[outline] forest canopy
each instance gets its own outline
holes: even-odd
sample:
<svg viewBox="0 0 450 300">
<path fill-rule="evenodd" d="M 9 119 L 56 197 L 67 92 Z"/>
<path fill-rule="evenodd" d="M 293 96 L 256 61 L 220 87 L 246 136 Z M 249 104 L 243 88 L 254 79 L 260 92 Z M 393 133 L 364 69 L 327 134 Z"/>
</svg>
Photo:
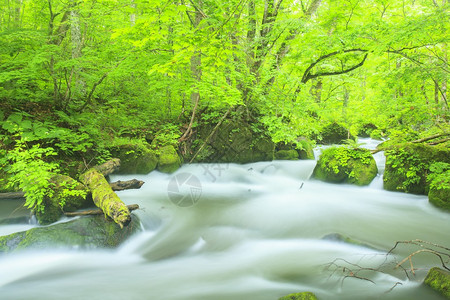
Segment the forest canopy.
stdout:
<svg viewBox="0 0 450 300">
<path fill-rule="evenodd" d="M 354 136 L 370 129 L 375 137 L 402 136 L 410 140 L 423 136 L 448 131 L 449 110 L 447 97 L 449 24 L 449 2 L 433 0 L 403 1 L 368 0 L 322 1 L 277 0 L 273 1 L 235 0 L 228 1 L 192 0 L 170 1 L 164 0 L 68 0 L 2 0 L 0 4 L 0 116 L 5 148 L 17 147 L 18 139 L 53 148 L 57 153 L 70 155 L 94 151 L 96 159 L 110 155 L 103 150 L 103 145 L 119 138 L 152 139 L 156 137 L 164 143 L 186 140 L 200 123 L 216 122 L 228 112 L 242 112 L 253 123 L 258 123 L 274 142 L 293 141 L 300 136 L 313 139 L 320 143 L 322 127 L 334 122 L 344 125 Z"/>
</svg>

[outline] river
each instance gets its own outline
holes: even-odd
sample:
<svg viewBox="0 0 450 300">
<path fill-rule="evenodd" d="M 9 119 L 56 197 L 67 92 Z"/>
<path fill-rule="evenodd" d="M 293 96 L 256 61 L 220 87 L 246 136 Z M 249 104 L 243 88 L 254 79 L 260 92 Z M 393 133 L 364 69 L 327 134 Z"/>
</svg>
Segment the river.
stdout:
<svg viewBox="0 0 450 300">
<path fill-rule="evenodd" d="M 399 244 L 391 256 L 385 254 L 396 242 L 418 239 L 450 247 L 450 215 L 435 208 L 428 203 L 427 197 L 386 191 L 382 190 L 383 153 L 375 155 L 381 172 L 370 186 L 362 187 L 324 183 L 310 178 L 316 161 L 284 161 L 262 162 L 243 165 L 231 164 L 197 164 L 185 165 L 171 176 L 154 171 L 147 175 L 113 176 L 112 180 L 137 178 L 146 182 L 141 189 L 119 192 L 119 196 L 128 204 L 138 203 L 142 209 L 136 211 L 144 230 L 130 239 L 117 250 L 33 250 L 0 256 L 0 299 L 141 299 L 174 300 L 188 299 L 203 300 L 238 299 L 273 300 L 293 292 L 312 291 L 321 299 L 443 299 L 421 283 L 428 269 L 440 263 L 435 255 L 421 253 L 412 258 L 415 274 L 411 275 L 409 261 L 404 264 L 405 270 L 395 268 L 395 264 L 419 248 L 406 244 Z M 37 225 L 1 225 L 1 235 L 26 229 Z M 373 147 L 373 141 L 363 140 L 367 147 Z M 348 238 L 355 242 L 344 243 L 341 237 Z"/>
</svg>

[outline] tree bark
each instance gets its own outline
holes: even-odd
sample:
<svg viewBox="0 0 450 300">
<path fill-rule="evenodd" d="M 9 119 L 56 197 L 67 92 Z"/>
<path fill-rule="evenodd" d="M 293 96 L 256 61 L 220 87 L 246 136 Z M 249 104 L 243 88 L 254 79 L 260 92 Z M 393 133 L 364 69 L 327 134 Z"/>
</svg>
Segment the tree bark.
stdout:
<svg viewBox="0 0 450 300">
<path fill-rule="evenodd" d="M 121 181 L 113 182 L 109 184 L 112 190 L 115 191 L 120 191 L 128 189 L 139 189 L 144 183 L 145 182 L 136 179 L 132 179 L 132 180 L 125 181 Z"/>
<path fill-rule="evenodd" d="M 87 172 L 83 173 L 80 177 L 81 182 L 87 186 L 91 192 L 94 204 L 98 207 L 103 211 L 105 215 L 111 218 L 122 228 L 130 223 L 131 219 L 130 212 L 126 205 L 125 205 L 111 188 L 103 175 L 95 168 L 90 168 Z"/>
<path fill-rule="evenodd" d="M 104 176 L 106 177 L 107 176 L 118 170 L 120 167 L 120 159 L 116 158 L 114 158 L 110 160 L 101 165 L 95 166 L 94 168 Z"/>
<path fill-rule="evenodd" d="M 104 213 L 103 212 L 101 209 L 93 209 L 91 210 L 87 210 L 76 212 L 65 212 L 64 215 L 67 216 L 71 217 L 76 216 L 96 215 L 100 215 Z M 126 205 L 130 212 L 131 211 L 138 209 L 139 209 L 139 205 L 135 204 L 131 204 L 133 205 Z"/>
</svg>

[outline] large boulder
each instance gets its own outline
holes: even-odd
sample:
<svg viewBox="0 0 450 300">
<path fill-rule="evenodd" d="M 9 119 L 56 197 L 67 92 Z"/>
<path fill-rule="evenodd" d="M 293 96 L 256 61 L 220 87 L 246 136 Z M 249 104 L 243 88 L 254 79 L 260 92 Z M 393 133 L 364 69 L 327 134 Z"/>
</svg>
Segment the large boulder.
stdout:
<svg viewBox="0 0 450 300">
<path fill-rule="evenodd" d="M 302 292 L 300 293 L 296 293 L 287 295 L 280 298 L 277 300 L 317 300 L 317 297 L 311 292 Z"/>
<path fill-rule="evenodd" d="M 195 162 L 217 162 L 246 163 L 260 161 L 268 161 L 273 159 L 275 145 L 269 136 L 261 129 L 256 130 L 254 126 L 245 121 L 241 116 L 234 119 L 227 119 L 222 122 L 218 130 L 214 131 L 216 124 L 203 124 L 198 127 L 195 144 L 191 153 L 196 153 L 203 146 L 201 150 L 195 158 Z M 187 160 L 191 159 L 188 153 Z M 207 141 L 205 146 L 202 145 Z"/>
<path fill-rule="evenodd" d="M 438 267 L 434 267 L 429 270 L 429 271 L 424 281 L 424 284 L 430 287 L 434 290 L 441 294 L 448 299 L 450 299 L 450 272 L 439 268 Z"/>
<path fill-rule="evenodd" d="M 326 126 L 321 130 L 321 137 L 322 137 L 320 142 L 327 145 L 330 144 L 341 144 L 345 142 L 346 140 L 351 139 L 356 139 L 348 132 L 350 131 L 343 126 L 335 122 L 333 122 Z"/>
<path fill-rule="evenodd" d="M 119 158 L 121 162 L 121 168 L 115 173 L 122 174 L 148 174 L 156 168 L 158 161 L 157 155 L 154 151 L 150 149 L 150 145 L 146 145 L 142 143 L 137 142 L 135 143 L 131 143 L 119 145 L 112 146 L 108 148 L 113 157 Z"/>
<path fill-rule="evenodd" d="M 181 159 L 173 145 L 167 145 L 162 147 L 159 150 L 159 161 L 157 167 L 158 170 L 164 173 L 172 173 L 179 169 L 182 163 Z"/>
<path fill-rule="evenodd" d="M 140 230 L 140 223 L 137 217 L 132 214 L 132 221 L 129 225 L 122 229 L 114 221 L 107 219 L 103 216 L 94 216 L 77 218 L 71 221 L 43 227 L 36 227 L 26 231 L 14 233 L 9 235 L 0 237 L 0 252 L 9 252 L 32 248 L 36 249 L 51 248 L 71 248 L 76 249 L 111 248 L 116 247 L 134 233 Z"/>
<path fill-rule="evenodd" d="M 284 160 L 308 159 L 314 159 L 314 154 L 312 142 L 305 138 L 301 137 L 298 138 L 296 143 L 290 143 L 280 142 L 276 144 L 274 156 L 275 159 Z"/>
<path fill-rule="evenodd" d="M 384 189 L 392 191 L 400 191 L 417 194 L 427 194 L 429 189 L 429 183 L 426 176 L 431 173 L 430 166 L 434 163 L 439 162 L 450 163 L 450 149 L 445 147 L 431 146 L 423 144 L 406 143 L 401 145 L 393 146 L 385 151 L 386 159 L 386 166 L 383 179 L 384 181 Z"/>
<path fill-rule="evenodd" d="M 81 183 L 68 176 L 62 175 L 56 175 L 52 177 L 51 182 L 54 185 L 53 190 L 54 192 L 52 197 L 44 197 L 42 205 L 42 210 L 39 209 L 35 211 L 36 218 L 41 225 L 46 225 L 58 221 L 63 216 L 63 212 L 69 212 L 77 210 L 77 209 L 89 207 L 94 205 L 91 198 L 87 197 L 88 189 Z"/>
<path fill-rule="evenodd" d="M 324 150 L 323 151 L 318 161 L 313 173 L 314 177 L 320 180 L 333 183 L 349 183 L 359 185 L 368 185 L 376 176 L 378 171 L 376 163 L 370 151 L 366 149 L 359 148 L 339 147 L 332 147 Z"/>
</svg>

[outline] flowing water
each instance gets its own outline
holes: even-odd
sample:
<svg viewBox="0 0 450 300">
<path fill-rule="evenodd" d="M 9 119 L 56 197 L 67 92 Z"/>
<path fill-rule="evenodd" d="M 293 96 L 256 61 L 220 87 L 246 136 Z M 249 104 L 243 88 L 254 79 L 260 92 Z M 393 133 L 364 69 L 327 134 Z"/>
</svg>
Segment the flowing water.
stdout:
<svg viewBox="0 0 450 300">
<path fill-rule="evenodd" d="M 232 164 L 199 164 L 185 165 L 174 174 L 168 175 L 154 171 L 144 176 L 114 176 L 113 180 L 137 178 L 146 182 L 141 189 L 119 192 L 119 196 L 128 204 L 138 203 L 142 209 L 137 212 L 144 230 L 134 236 L 116 250 L 67 250 L 41 251 L 33 250 L 0 256 L 0 299 L 196 299 L 250 299 L 273 300 L 293 292 L 312 291 L 321 299 L 442 299 L 437 294 L 421 284 L 428 268 L 439 265 L 437 256 L 424 253 L 415 255 L 412 260 L 416 275 L 411 274 L 409 262 L 403 264 L 407 270 L 395 269 L 395 264 L 419 248 L 401 243 L 394 251 L 395 255 L 385 255 L 397 242 L 419 239 L 450 247 L 450 215 L 430 206 L 427 197 L 382 191 L 382 173 L 369 187 L 329 184 L 310 179 L 316 161 L 274 161 L 242 165 Z M 1 225 L 0 235 L 26 229 L 33 225 Z M 381 172 L 384 168 L 383 153 L 375 155 Z M 373 147 L 372 141 L 365 140 L 367 147 Z M 358 242 L 343 242 L 342 237 Z"/>
</svg>

